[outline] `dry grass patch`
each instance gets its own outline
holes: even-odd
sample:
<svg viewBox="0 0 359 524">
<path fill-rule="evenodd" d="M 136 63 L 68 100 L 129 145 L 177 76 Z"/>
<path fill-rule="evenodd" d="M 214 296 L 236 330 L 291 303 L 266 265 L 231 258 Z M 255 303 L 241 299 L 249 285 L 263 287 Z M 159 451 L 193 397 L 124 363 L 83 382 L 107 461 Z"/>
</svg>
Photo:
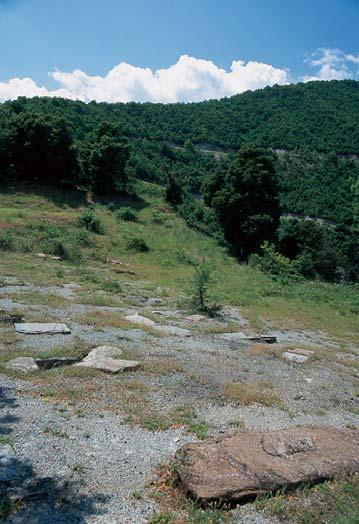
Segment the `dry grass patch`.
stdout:
<svg viewBox="0 0 359 524">
<path fill-rule="evenodd" d="M 103 293 L 97 292 L 98 293 L 87 294 L 79 296 L 77 302 L 81 304 L 101 307 L 114 307 L 119 306 L 119 302 L 111 296 L 107 295 Z"/>
<path fill-rule="evenodd" d="M 196 501 L 189 498 L 181 487 L 177 473 L 174 464 L 164 464 L 158 467 L 156 479 L 150 482 L 148 486 L 150 497 L 155 500 L 159 509 L 152 517 L 148 524 L 223 524 L 229 521 L 229 514 L 225 512 L 225 507 L 219 509 L 214 506 L 213 507 L 201 508 Z"/>
<path fill-rule="evenodd" d="M 254 403 L 258 403 L 268 407 L 274 406 L 278 407 L 282 407 L 282 401 L 279 397 L 272 383 L 268 381 L 263 381 L 256 384 L 251 384 L 235 382 L 229 382 L 225 383 L 222 392 L 221 397 L 226 401 L 237 405 L 246 406 L 250 405 Z"/>
<path fill-rule="evenodd" d="M 144 373 L 157 376 L 163 375 L 174 374 L 183 372 L 183 366 L 176 361 L 168 359 L 164 360 L 155 360 L 151 357 L 150 359 L 144 361 L 142 369 L 143 369 Z"/>
<path fill-rule="evenodd" d="M 41 305 L 55 307 L 60 307 L 66 305 L 68 302 L 68 300 L 62 296 L 58 295 L 54 293 L 45 293 L 38 291 L 22 291 L 24 292 L 12 293 L 7 294 L 7 297 L 19 303 L 30 305 Z"/>
<path fill-rule="evenodd" d="M 94 310 L 85 315 L 77 316 L 77 321 L 82 324 L 90 326 L 99 329 L 108 327 L 120 329 L 129 329 L 133 328 L 133 325 L 125 319 L 118 313 L 98 310 Z"/>
<path fill-rule="evenodd" d="M 282 345 L 278 344 L 277 344 L 256 343 L 251 346 L 249 351 L 250 355 L 255 356 L 267 356 L 276 357 L 280 356 L 283 352 L 287 350 L 288 348 Z"/>
</svg>

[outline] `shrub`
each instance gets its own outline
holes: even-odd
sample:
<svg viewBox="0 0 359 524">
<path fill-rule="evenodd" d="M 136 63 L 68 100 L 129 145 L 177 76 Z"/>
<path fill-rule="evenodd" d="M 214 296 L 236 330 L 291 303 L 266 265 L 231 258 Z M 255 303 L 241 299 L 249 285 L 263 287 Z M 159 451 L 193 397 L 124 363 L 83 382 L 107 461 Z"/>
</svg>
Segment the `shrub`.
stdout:
<svg viewBox="0 0 359 524">
<path fill-rule="evenodd" d="M 116 210 L 116 206 L 113 202 L 109 202 L 106 207 L 107 207 L 107 208 L 110 212 L 114 212 Z"/>
<path fill-rule="evenodd" d="M 12 251 L 15 249 L 15 245 L 14 240 L 10 232 L 6 231 L 0 235 L 0 250 L 5 251 Z"/>
<path fill-rule="evenodd" d="M 127 243 L 127 249 L 139 252 L 148 252 L 149 248 L 145 241 L 141 238 L 131 238 Z"/>
<path fill-rule="evenodd" d="M 191 303 L 196 311 L 213 315 L 218 311 L 219 307 L 217 304 L 211 302 L 210 291 L 210 287 L 214 280 L 210 267 L 204 260 L 195 268 L 191 283 Z"/>
<path fill-rule="evenodd" d="M 297 269 L 296 263 L 283 255 L 276 252 L 274 246 L 265 240 L 262 246 L 262 255 L 260 256 L 255 254 L 250 257 L 250 264 L 259 267 L 260 270 L 271 275 L 273 279 L 281 281 L 283 283 L 287 283 L 291 281 L 301 279 Z"/>
<path fill-rule="evenodd" d="M 120 209 L 116 212 L 117 219 L 118 218 L 125 221 L 135 221 L 138 219 L 138 215 L 136 211 L 135 211 L 129 207 L 124 207 Z"/>
<path fill-rule="evenodd" d="M 120 286 L 119 282 L 111 280 L 107 280 L 102 283 L 102 289 L 110 293 L 120 293 L 122 289 L 121 284 Z"/>
<path fill-rule="evenodd" d="M 163 224 L 165 219 L 165 214 L 159 210 L 157 209 L 156 208 L 153 212 L 152 217 L 152 221 L 155 223 L 159 224 Z"/>
<path fill-rule="evenodd" d="M 104 230 L 100 220 L 95 214 L 92 210 L 88 209 L 83 212 L 78 218 L 79 224 L 84 227 L 89 231 L 98 234 L 103 234 Z"/>
</svg>

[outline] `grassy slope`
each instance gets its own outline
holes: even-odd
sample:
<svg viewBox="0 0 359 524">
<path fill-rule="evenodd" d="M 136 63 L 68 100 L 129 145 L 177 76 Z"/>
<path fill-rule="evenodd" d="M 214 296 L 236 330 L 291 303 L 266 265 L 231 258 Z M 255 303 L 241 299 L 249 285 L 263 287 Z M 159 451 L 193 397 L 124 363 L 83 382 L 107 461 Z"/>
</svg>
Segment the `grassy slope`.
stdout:
<svg viewBox="0 0 359 524">
<path fill-rule="evenodd" d="M 43 261 L 34 255 L 47 248 L 36 238 L 26 225 L 40 223 L 62 227 L 70 242 L 73 235 L 82 231 L 75 221 L 85 205 L 80 195 L 35 189 L 24 192 L 19 190 L 0 194 L 0 236 L 7 230 L 16 238 L 22 238 L 21 256 L 18 251 L 0 251 L 1 276 L 16 275 L 28 282 L 35 282 L 44 284 L 86 281 L 88 290 L 92 292 L 103 289 L 103 280 L 138 280 L 144 291 L 153 296 L 168 292 L 180 300 L 185 298 L 195 263 L 205 257 L 213 264 L 217 278 L 212 291 L 218 303 L 237 305 L 243 308 L 243 312 L 257 329 L 269 327 L 323 330 L 343 342 L 358 339 L 358 317 L 359 305 L 357 288 L 336 286 L 330 284 L 307 282 L 285 286 L 272 281 L 269 277 L 252 268 L 239 264 L 211 239 L 189 228 L 163 201 L 161 188 L 152 184 L 141 183 L 139 190 L 140 199 L 114 201 L 116 206 L 129 205 L 139 211 L 138 222 L 127 222 L 117 219 L 114 212 L 109 210 L 103 202 L 96 203 L 95 210 L 105 229 L 105 235 L 90 234 L 90 246 L 82 248 L 85 257 L 82 263 L 78 265 L 50 260 Z M 114 258 L 120 260 L 136 272 L 135 276 L 117 275 L 106 261 Z M 138 253 L 127 250 L 127 241 L 134 237 L 142 237 L 151 249 L 146 253 Z"/>
</svg>

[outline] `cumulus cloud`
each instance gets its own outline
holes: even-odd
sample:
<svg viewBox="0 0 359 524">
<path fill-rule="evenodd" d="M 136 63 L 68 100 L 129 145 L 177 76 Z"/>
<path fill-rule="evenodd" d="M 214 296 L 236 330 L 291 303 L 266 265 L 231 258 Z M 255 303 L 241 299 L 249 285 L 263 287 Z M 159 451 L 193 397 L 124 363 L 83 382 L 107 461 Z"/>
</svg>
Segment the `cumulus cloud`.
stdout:
<svg viewBox="0 0 359 524">
<path fill-rule="evenodd" d="M 353 54 L 348 54 L 339 49 L 320 48 L 307 59 L 306 61 L 312 69 L 317 67 L 318 71 L 316 74 L 303 77 L 303 81 L 322 80 L 341 80 L 356 77 L 358 72 L 353 68 L 353 64 L 359 65 L 359 55 Z"/>
<path fill-rule="evenodd" d="M 50 90 L 43 86 L 39 86 L 30 78 L 16 78 L 0 83 L 0 100 L 14 99 L 20 96 L 58 96 L 87 102 L 93 100 L 111 102 L 145 101 L 156 102 L 189 102 L 229 96 L 249 90 L 257 89 L 269 85 L 289 83 L 289 70 L 277 68 L 271 65 L 253 61 L 246 62 L 239 60 L 233 62 L 229 71 L 220 68 L 211 61 L 183 55 L 175 64 L 167 68 L 154 71 L 150 69 L 135 67 L 127 63 L 123 62 L 113 68 L 104 76 L 91 76 L 80 70 L 69 72 L 55 71 L 49 74 L 58 84 L 58 89 Z"/>
<path fill-rule="evenodd" d="M 69 72 L 56 70 L 50 73 L 50 77 L 58 84 L 54 90 L 38 85 L 30 78 L 13 78 L 6 82 L 0 82 L 0 101 L 15 99 L 19 96 L 57 96 L 87 102 L 94 100 L 101 102 L 161 102 L 166 103 L 179 102 L 193 102 L 211 99 L 216 99 L 276 84 L 288 84 L 291 77 L 288 69 L 277 68 L 272 65 L 254 61 L 245 62 L 241 60 L 233 61 L 229 71 L 219 67 L 211 61 L 182 55 L 176 63 L 167 68 L 154 71 L 148 68 L 136 67 L 125 62 L 116 65 L 104 76 L 92 76 L 79 69 Z M 321 48 L 307 58 L 306 62 L 311 69 L 315 70 L 314 74 L 299 78 L 302 81 L 356 78 L 359 74 L 359 55 L 337 49 Z"/>
</svg>

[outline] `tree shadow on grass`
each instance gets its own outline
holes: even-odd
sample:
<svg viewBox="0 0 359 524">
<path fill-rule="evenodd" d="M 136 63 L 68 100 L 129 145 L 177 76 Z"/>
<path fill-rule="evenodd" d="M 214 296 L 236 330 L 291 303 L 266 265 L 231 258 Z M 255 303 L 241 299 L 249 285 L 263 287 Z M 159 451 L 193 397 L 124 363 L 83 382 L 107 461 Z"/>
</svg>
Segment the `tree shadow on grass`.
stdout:
<svg viewBox="0 0 359 524">
<path fill-rule="evenodd" d="M 71 188 L 60 188 L 27 182 L 18 182 L 15 184 L 11 184 L 5 185 L 0 188 L 1 193 L 10 196 L 10 195 L 23 194 L 31 198 L 31 195 L 35 195 L 43 198 L 51 202 L 62 209 L 69 208 L 76 209 L 82 206 L 86 205 L 86 195 L 81 191 Z M 23 205 L 27 205 L 26 200 Z"/>
<path fill-rule="evenodd" d="M 17 458 L 11 445 L 12 424 L 22 421 L 17 415 L 11 412 L 18 407 L 11 388 L 0 387 L 0 521 L 15 524 L 60 524 L 85 523 L 89 515 L 103 514 L 102 506 L 110 497 L 98 493 L 92 494 L 86 493 L 82 481 L 77 481 L 72 477 L 67 478 L 55 477 L 41 477 L 37 475 L 30 461 Z"/>
<path fill-rule="evenodd" d="M 149 206 L 149 204 L 140 196 L 136 194 L 132 195 L 118 194 L 114 194 L 102 195 L 95 195 L 94 198 L 95 203 L 98 203 L 102 205 L 110 205 L 116 210 L 122 207 L 129 207 L 138 211 L 139 211 Z"/>
</svg>

